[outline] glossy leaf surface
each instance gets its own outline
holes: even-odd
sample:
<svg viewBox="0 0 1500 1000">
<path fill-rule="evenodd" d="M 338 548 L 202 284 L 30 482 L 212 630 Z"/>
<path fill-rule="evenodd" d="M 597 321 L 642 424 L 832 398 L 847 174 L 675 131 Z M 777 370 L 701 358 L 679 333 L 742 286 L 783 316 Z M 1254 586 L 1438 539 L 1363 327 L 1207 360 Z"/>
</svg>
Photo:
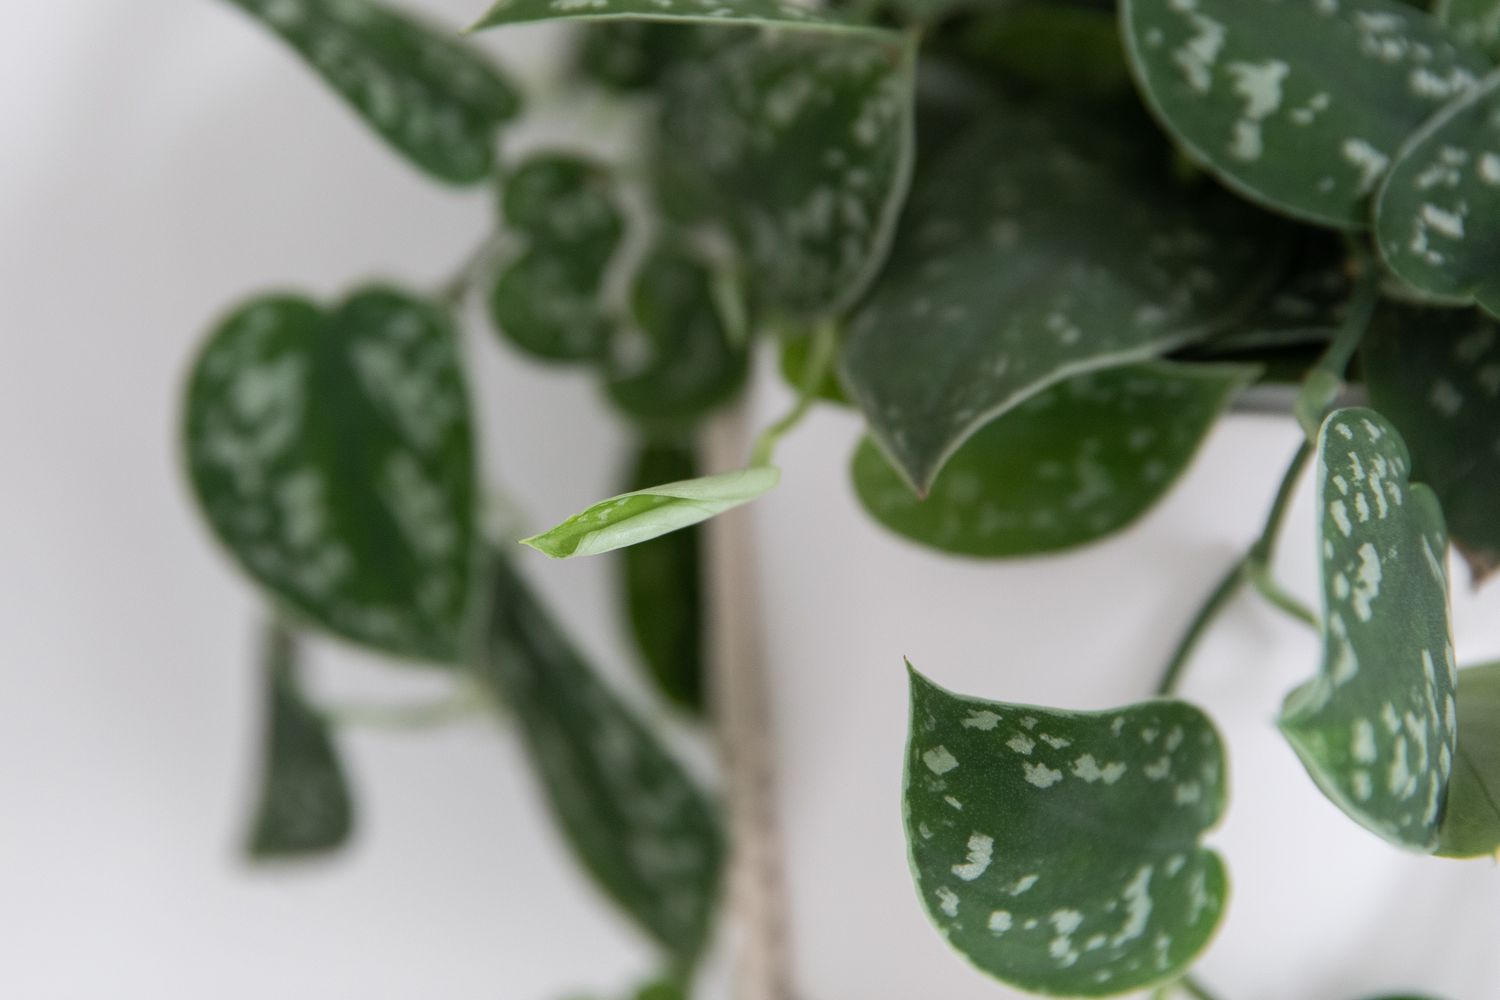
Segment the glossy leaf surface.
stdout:
<svg viewBox="0 0 1500 1000">
<path fill-rule="evenodd" d="M 866 510 L 894 532 L 932 548 L 964 555 L 991 557 L 1018 556 L 1059 550 L 1093 541 L 1126 527 L 1159 500 L 1184 471 L 1232 395 L 1255 377 L 1256 368 L 1241 366 L 1196 366 L 1153 363 L 1104 370 L 1061 382 L 989 423 L 959 449 L 940 473 L 925 499 L 918 499 L 869 439 L 857 451 L 852 468 L 856 490 Z"/>
<path fill-rule="evenodd" d="M 1376 241 L 1383 259 L 1402 280 L 1434 299 L 1457 303 L 1477 302 L 1492 313 L 1500 313 L 1500 145 L 1500 72 L 1495 72 L 1485 83 L 1432 118 L 1403 148 L 1380 191 L 1376 207 Z"/>
<path fill-rule="evenodd" d="M 1457 724 L 1442 512 L 1434 494 L 1424 485 L 1411 483 L 1409 454 L 1394 427 L 1373 410 L 1354 408 L 1334 411 L 1318 432 L 1315 483 L 1316 538 L 1321 558 L 1323 661 L 1319 675 L 1287 696 L 1279 726 L 1322 791 L 1355 821 L 1400 847 L 1429 853 L 1437 846 L 1439 821 L 1452 768 Z"/>
<path fill-rule="evenodd" d="M 888 33 L 851 36 L 786 32 L 726 49 L 678 67 L 663 87 L 660 161 L 692 194 L 690 211 L 725 230 L 742 254 L 751 302 L 767 313 L 805 317 L 835 316 L 861 295 L 882 263 L 907 186 L 911 161 L 915 39 Z"/>
<path fill-rule="evenodd" d="M 601 272 L 618 245 L 624 229 L 623 213 L 618 205 L 610 175 L 603 165 L 567 153 L 544 153 L 531 156 L 503 180 L 502 211 L 507 228 L 524 234 L 531 245 L 569 251 L 572 265 L 584 273 Z"/>
<path fill-rule="evenodd" d="M 710 270 L 674 242 L 661 242 L 650 252 L 636 277 L 631 293 L 632 326 L 618 332 L 609 362 L 606 392 L 614 405 L 646 425 L 679 425 L 694 421 L 729 400 L 743 387 L 747 369 L 746 348 L 732 344 L 713 300 Z"/>
<path fill-rule="evenodd" d="M 1429 485 L 1440 500 L 1451 539 L 1469 564 L 1476 586 L 1500 565 L 1500 457 L 1493 448 L 1496 430 L 1500 425 L 1500 322 L 1474 310 L 1425 309 L 1387 304 L 1378 314 L 1362 346 L 1361 367 L 1372 405 L 1394 424 L 1411 450 L 1414 478 Z"/>
<path fill-rule="evenodd" d="M 1194 158 L 1236 189 L 1273 209 L 1317 223 L 1349 230 L 1369 226 L 1368 199 L 1406 137 L 1451 98 L 1473 85 L 1490 66 L 1480 51 L 1453 40 L 1434 17 L 1395 0 L 1121 0 L 1121 16 L 1128 54 L 1142 93 L 1164 125 Z"/>
<path fill-rule="evenodd" d="M 850 326 L 842 361 L 844 378 L 884 451 L 913 486 L 926 490 L 950 455 L 982 425 L 1054 383 L 1087 371 L 1144 359 L 1211 334 L 1240 318 L 1267 280 L 1264 263 L 1276 251 L 1256 213 L 1211 190 L 1182 188 L 1116 112 L 1081 118 L 1059 106 L 1046 113 L 1004 108 L 951 149 L 922 179 L 903 222 L 889 266 Z"/>
<path fill-rule="evenodd" d="M 277 859 L 319 854 L 337 849 L 347 841 L 354 824 L 354 809 L 351 791 L 327 721 L 303 699 L 298 683 L 295 640 L 285 629 L 267 628 L 264 673 L 266 688 L 267 731 L 262 752 L 259 798 L 247 852 L 256 859 Z"/>
<path fill-rule="evenodd" d="M 1457 704 L 1458 736 L 1454 768 L 1439 834 L 1438 854 L 1453 857 L 1474 857 L 1494 854 L 1500 850 L 1500 663 L 1462 669 L 1457 674 Z"/>
<path fill-rule="evenodd" d="M 564 249 L 542 250 L 530 250 L 508 266 L 498 277 L 489 295 L 490 320 L 503 337 L 526 354 L 547 361 L 580 361 L 601 358 L 607 350 L 614 327 L 600 303 L 601 273 L 589 274 Z"/>
<path fill-rule="evenodd" d="M 550 808 L 582 864 L 612 898 L 683 966 L 691 964 L 705 941 L 717 893 L 723 846 L 717 818 L 710 802 L 649 731 L 596 676 L 506 559 L 491 557 L 489 616 L 483 636 L 483 673 L 510 706 L 529 751 Z"/>
<path fill-rule="evenodd" d="M 426 303 L 389 289 L 371 287 L 329 310 L 301 298 L 269 296 L 246 303 L 213 332 L 191 373 L 185 411 L 186 462 L 197 500 L 217 536 L 241 567 L 281 604 L 335 634 L 397 656 L 443 662 L 456 661 L 472 560 L 474 473 L 469 408 L 452 330 L 445 315 Z"/>
<path fill-rule="evenodd" d="M 905 823 L 913 870 L 926 911 L 950 944 L 983 971 L 1023 990 L 1056 995 L 1103 996 L 1137 989 L 1178 976 L 1204 947 L 1221 919 L 1227 888 L 1224 865 L 1198 841 L 1220 818 L 1225 798 L 1223 751 L 1213 725 L 1200 711 L 1182 702 L 1160 700 L 1106 712 L 1084 713 L 987 701 L 946 692 L 913 671 L 911 677 L 911 729 L 906 764 Z"/>
<path fill-rule="evenodd" d="M 623 549 L 621 566 L 627 617 L 637 646 L 656 688 L 676 705 L 699 714 L 703 709 L 705 662 L 703 581 L 700 530 L 690 527 Z M 638 453 L 631 474 L 631 487 L 642 490 L 659 483 L 692 479 L 697 475 L 697 462 L 690 448 L 667 444 L 647 444 Z"/>
<path fill-rule="evenodd" d="M 758 497 L 775 487 L 780 478 L 780 470 L 772 466 L 754 466 L 740 470 L 655 486 L 603 500 L 544 533 L 525 539 L 523 543 L 554 558 L 595 555 L 643 542 L 701 522 Z"/>
<path fill-rule="evenodd" d="M 384 139 L 422 170 L 443 181 L 458 184 L 475 183 L 489 176 L 494 160 L 494 148 L 500 126 L 518 114 L 521 104 L 515 87 L 476 49 L 452 33 L 370 0 L 230 0 L 276 33 L 303 57 Z"/>
</svg>

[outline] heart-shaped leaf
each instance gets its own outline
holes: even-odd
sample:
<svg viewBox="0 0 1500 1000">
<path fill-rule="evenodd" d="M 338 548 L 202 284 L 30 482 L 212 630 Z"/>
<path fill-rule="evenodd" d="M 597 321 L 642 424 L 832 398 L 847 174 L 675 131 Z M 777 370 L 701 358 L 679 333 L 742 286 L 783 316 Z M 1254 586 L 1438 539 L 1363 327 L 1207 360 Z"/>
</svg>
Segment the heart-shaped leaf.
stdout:
<svg viewBox="0 0 1500 1000">
<path fill-rule="evenodd" d="M 1325 420 L 1318 434 L 1315 503 L 1322 583 L 1323 664 L 1319 675 L 1287 696 L 1279 726 L 1318 785 L 1330 799 L 1359 824 L 1401 847 L 1429 853 L 1438 845 L 1438 825 L 1453 764 L 1456 729 L 1453 658 L 1444 557 L 1447 546 L 1441 509 L 1430 488 L 1409 481 L 1410 464 L 1407 450 L 1395 428 L 1373 409 L 1353 408 L 1336 411 Z"/>
<path fill-rule="evenodd" d="M 1492 313 L 1500 314 L 1500 181 L 1500 74 L 1499 70 L 1478 87 L 1434 116 L 1402 149 L 1379 192 L 1375 216 L 1375 237 L 1382 257 L 1398 277 L 1435 300 L 1457 303 L 1477 302 Z"/>
<path fill-rule="evenodd" d="M 906 189 L 911 165 L 915 38 L 891 33 L 838 35 L 786 32 L 728 48 L 676 68 L 663 87 L 659 161 L 677 202 L 692 203 L 674 214 L 693 213 L 725 230 L 742 254 L 751 298 L 764 312 L 801 318 L 835 316 L 859 297 L 881 266 Z"/>
<path fill-rule="evenodd" d="M 1490 65 L 1481 52 L 1452 39 L 1441 24 L 1425 12 L 1393 0 L 1121 0 L 1121 15 L 1128 56 L 1144 97 L 1165 126 L 1193 157 L 1235 189 L 1272 208 L 1315 223 L 1356 231 L 1369 225 L 1367 201 L 1404 139 L 1445 102 L 1473 85 Z"/>
<path fill-rule="evenodd" d="M 706 938 L 716 897 L 723 847 L 717 816 L 710 802 L 650 732 L 599 679 L 593 669 L 581 658 L 513 568 L 498 554 L 490 560 L 490 611 L 483 635 L 483 675 L 513 709 L 551 810 L 582 864 L 615 901 L 684 968 L 692 964 Z"/>
<path fill-rule="evenodd" d="M 713 298 L 711 272 L 673 240 L 659 242 L 644 261 L 632 287 L 631 304 L 634 325 L 618 331 L 608 363 L 607 395 L 613 404 L 642 423 L 652 426 L 689 424 L 733 398 L 744 385 L 748 357 L 743 345 L 732 344 Z"/>
<path fill-rule="evenodd" d="M 331 312 L 300 298 L 269 296 L 243 305 L 212 334 L 191 373 L 185 409 L 186 462 L 196 497 L 213 530 L 242 568 L 288 609 L 338 635 L 400 657 L 451 663 L 457 659 L 472 560 L 474 472 L 468 402 L 449 320 L 434 307 L 388 288 L 360 290 Z"/>
<path fill-rule="evenodd" d="M 1458 732 L 1454 766 L 1439 834 L 1438 854 L 1451 857 L 1472 857 L 1495 854 L 1500 848 L 1500 662 L 1463 669 L 1458 672 L 1456 693 Z"/>
<path fill-rule="evenodd" d="M 273 626 L 268 628 L 265 666 L 267 729 L 262 755 L 259 800 L 248 846 L 249 855 L 258 859 L 276 859 L 317 854 L 334 850 L 346 843 L 355 822 L 352 795 L 326 720 L 305 702 L 298 686 L 295 640 L 286 630 Z"/>
<path fill-rule="evenodd" d="M 779 483 L 780 471 L 774 466 L 760 465 L 715 475 L 659 485 L 603 500 L 546 532 L 524 539 L 523 543 L 554 558 L 595 555 L 643 542 L 703 521 L 761 496 Z"/>
<path fill-rule="evenodd" d="M 806 31 L 828 31 L 858 33 L 874 33 L 880 30 L 863 25 L 834 9 L 822 9 L 788 0 L 499 0 L 469 31 L 507 25 L 557 20 L 633 20 L 797 28 Z"/>
<path fill-rule="evenodd" d="M 614 327 L 601 306 L 599 289 L 604 275 L 587 273 L 565 249 L 532 249 L 510 264 L 498 277 L 489 297 L 490 317 L 494 325 L 507 340 L 526 353 L 541 360 L 573 362 L 601 358 L 607 349 Z"/>
<path fill-rule="evenodd" d="M 1151 507 L 1181 475 L 1232 395 L 1256 376 L 1255 367 L 1152 363 L 1105 370 L 1074 378 L 1046 390 L 985 426 L 965 443 L 942 470 L 925 499 L 918 499 L 868 438 L 855 455 L 852 471 L 857 494 L 868 512 L 896 533 L 933 548 L 964 555 L 994 557 L 1036 554 L 1084 544 L 1124 528 Z"/>
<path fill-rule="evenodd" d="M 1447 26 L 1452 34 L 1466 43 L 1483 49 L 1493 57 L 1500 58 L 1500 0 L 1435 0 L 1434 13 Z"/>
<path fill-rule="evenodd" d="M 502 211 L 507 228 L 525 235 L 530 245 L 567 251 L 576 270 L 590 274 L 601 272 L 615 251 L 624 230 L 623 214 L 619 207 L 610 174 L 603 165 L 566 153 L 544 153 L 531 156 L 505 178 L 502 196 Z"/>
<path fill-rule="evenodd" d="M 1500 520 L 1494 515 L 1500 500 L 1500 457 L 1492 448 L 1495 427 L 1500 425 L 1500 322 L 1473 310 L 1426 309 L 1388 304 L 1379 311 L 1362 345 L 1361 369 L 1372 405 L 1395 425 L 1412 452 L 1412 476 L 1430 486 L 1440 500 L 1451 539 L 1468 562 L 1476 586 L 1500 565 Z"/>
<path fill-rule="evenodd" d="M 1027 991 L 1066 996 L 1100 996 L 1128 992 L 1179 976 L 1205 946 L 1220 920 L 1228 889 L 1220 857 L 1198 841 L 1220 818 L 1225 798 L 1223 752 L 1214 726 L 1200 711 L 1181 701 L 1159 700 L 1105 712 L 1075 712 L 987 701 L 950 693 L 911 671 L 911 727 L 906 764 L 905 825 L 913 871 L 927 913 L 952 946 L 986 973 Z"/>
<path fill-rule="evenodd" d="M 696 713 L 702 713 L 705 664 L 703 579 L 698 528 L 688 528 L 628 547 L 621 553 L 625 608 L 638 649 L 658 690 L 675 704 Z M 640 450 L 631 473 L 631 487 L 641 490 L 665 481 L 691 479 L 697 475 L 697 464 L 692 449 L 668 444 L 648 444 Z"/>
<path fill-rule="evenodd" d="M 429 24 L 371 0 L 230 0 L 268 26 L 303 57 L 384 138 L 416 166 L 440 180 L 456 184 L 474 183 L 486 178 L 491 170 L 499 127 L 517 114 L 521 104 L 516 89 L 476 48 Z"/>
<path fill-rule="evenodd" d="M 1090 114 L 1056 106 L 1047 113 L 1002 108 L 957 144 L 920 180 L 885 273 L 851 324 L 842 361 L 845 383 L 864 412 L 873 434 L 909 482 L 924 491 L 953 452 L 980 427 L 1037 392 L 1074 374 L 1136 361 L 1208 335 L 1240 318 L 1269 280 L 1264 264 L 1273 251 L 1260 215 L 1211 190 L 1180 187 L 1142 141 L 1141 124 L 1132 129 L 1115 110 Z"/>
</svg>

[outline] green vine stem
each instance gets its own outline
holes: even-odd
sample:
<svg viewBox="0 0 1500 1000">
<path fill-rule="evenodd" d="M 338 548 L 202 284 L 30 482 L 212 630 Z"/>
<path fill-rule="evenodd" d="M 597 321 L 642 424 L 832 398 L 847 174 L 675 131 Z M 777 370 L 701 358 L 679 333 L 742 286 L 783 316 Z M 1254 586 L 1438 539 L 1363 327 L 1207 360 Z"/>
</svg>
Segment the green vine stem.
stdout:
<svg viewBox="0 0 1500 1000">
<path fill-rule="evenodd" d="M 450 278 L 438 286 L 434 294 L 435 300 L 450 311 L 458 309 L 464 302 L 473 287 L 487 276 L 495 259 L 499 256 L 507 241 L 500 233 L 489 233 L 463 259 Z"/>
<path fill-rule="evenodd" d="M 1315 439 L 1323 419 L 1343 388 L 1347 369 L 1368 328 L 1380 296 L 1380 271 L 1366 253 L 1360 252 L 1355 258 L 1359 271 L 1344 319 L 1328 349 L 1306 376 L 1293 408 L 1294 414 L 1309 441 Z"/>
<path fill-rule="evenodd" d="M 492 710 L 497 706 L 476 683 L 466 681 L 449 696 L 424 703 L 404 704 L 343 703 L 319 706 L 317 710 L 328 721 L 339 726 L 352 726 L 399 731 L 418 731 L 436 728 Z"/>
<path fill-rule="evenodd" d="M 1198 643 L 1217 616 L 1235 595 L 1242 584 L 1249 583 L 1269 602 L 1296 618 L 1316 627 L 1318 618 L 1299 601 L 1282 589 L 1272 576 L 1271 565 L 1276 545 L 1297 484 L 1312 454 L 1312 445 L 1303 440 L 1282 477 L 1261 534 L 1243 555 L 1232 564 L 1198 610 L 1168 661 L 1156 688 L 1156 694 L 1165 696 L 1175 691 Z"/>
<path fill-rule="evenodd" d="M 811 345 L 796 402 L 790 412 L 764 430 L 757 439 L 750 460 L 750 465 L 769 465 L 777 445 L 782 437 L 801 422 L 818 397 L 818 390 L 830 371 L 838 346 L 840 331 L 839 324 L 830 318 L 818 322 L 811 335 Z"/>
</svg>

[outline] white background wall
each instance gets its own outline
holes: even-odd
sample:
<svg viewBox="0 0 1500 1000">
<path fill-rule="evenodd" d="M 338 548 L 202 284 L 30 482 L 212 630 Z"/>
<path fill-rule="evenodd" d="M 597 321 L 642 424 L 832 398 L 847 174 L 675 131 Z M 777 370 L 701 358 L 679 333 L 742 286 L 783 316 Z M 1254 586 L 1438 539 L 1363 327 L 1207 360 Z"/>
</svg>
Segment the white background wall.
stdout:
<svg viewBox="0 0 1500 1000">
<path fill-rule="evenodd" d="M 218 555 L 190 509 L 175 463 L 176 392 L 195 338 L 241 294 L 288 285 L 331 297 L 353 280 L 376 275 L 433 285 L 469 250 L 489 221 L 485 194 L 438 191 L 392 157 L 281 48 L 226 4 L 188 0 L 11 0 L 0 36 L 0 647 L 0 996 L 17 998 L 553 1000 L 575 989 L 617 995 L 651 963 L 635 933 L 595 898 L 549 830 L 512 735 L 483 720 L 432 733 L 352 732 L 345 744 L 358 780 L 363 828 L 353 850 L 328 864 L 253 871 L 238 859 L 257 736 L 253 595 Z M 1194 603 L 1256 530 L 1296 434 L 1288 423 L 1240 416 L 1218 431 L 1187 482 L 1128 536 L 1070 556 L 1012 564 L 954 563 L 889 538 L 856 510 L 843 470 L 858 433 L 852 417 L 821 411 L 784 446 L 785 485 L 756 508 L 799 972 L 806 1000 L 979 1000 L 1013 995 L 969 970 L 926 925 L 906 873 L 898 805 L 905 713 L 904 654 L 941 683 L 977 695 L 1090 709 L 1143 697 Z M 1489 864 L 1406 858 L 1354 827 L 1317 793 L 1270 724 L 1283 693 L 1316 669 L 1311 635 L 1245 597 L 1208 640 L 1184 690 L 1219 718 L 1231 750 L 1233 805 L 1214 841 L 1229 858 L 1235 886 L 1227 923 L 1200 968 L 1226 1000 L 1351 999 L 1393 987 L 1423 988 L 1453 1000 L 1500 997 L 1500 874 Z M 611 491 L 625 443 L 585 379 L 537 369 L 505 353 L 479 323 L 470 331 L 492 475 L 542 524 Z M 603 668 L 633 686 L 604 561 L 547 565 L 528 563 Z M 328 693 L 397 699 L 436 691 L 438 680 L 320 647 L 317 680 Z M 1456 608 L 1460 661 L 1500 655 L 1500 586 Z M 1305 493 L 1293 512 L 1284 570 L 1293 590 L 1312 595 L 1311 517 Z M 498 42 L 513 69 L 544 77 L 556 34 L 525 28 Z M 425 0 L 457 24 L 478 13 L 479 0 Z M 754 409 L 767 417 L 785 403 L 781 388 L 762 378 Z"/>
</svg>

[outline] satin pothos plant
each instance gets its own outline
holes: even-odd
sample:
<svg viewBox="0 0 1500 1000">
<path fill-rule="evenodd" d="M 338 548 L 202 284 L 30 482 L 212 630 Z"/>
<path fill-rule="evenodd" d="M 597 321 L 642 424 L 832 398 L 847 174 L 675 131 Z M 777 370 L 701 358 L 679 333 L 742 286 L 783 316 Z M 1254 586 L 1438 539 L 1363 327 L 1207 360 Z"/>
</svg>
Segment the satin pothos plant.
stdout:
<svg viewBox="0 0 1500 1000">
<path fill-rule="evenodd" d="M 1500 0 L 1016 0 L 870 0 L 809 6 L 787 0 L 500 0 L 463 33 L 371 0 L 230 0 L 302 58 L 397 155 L 438 183 L 494 190 L 494 234 L 443 290 L 364 285 L 331 302 L 284 290 L 250 297 L 212 328 L 192 368 L 183 411 L 186 470 L 207 525 L 273 610 L 266 651 L 267 744 L 251 852 L 272 857 L 331 851 L 348 837 L 355 809 L 336 747 L 339 720 L 298 682 L 297 634 L 322 631 L 391 658 L 447 670 L 470 704 L 505 704 L 562 834 L 599 887 L 661 948 L 663 974 L 641 997 L 687 997 L 719 903 L 725 839 L 719 807 L 585 660 L 518 570 L 515 541 L 485 528 L 476 512 L 491 488 L 476 439 L 458 327 L 481 301 L 504 349 L 590 374 L 640 444 L 615 495 L 523 541 L 553 558 L 618 554 L 620 597 L 641 662 L 663 699 L 703 719 L 707 628 L 701 523 L 777 487 L 776 442 L 814 405 L 857 407 L 869 428 L 849 471 L 868 515 L 918 546 L 969 559 L 1021 559 L 1124 532 L 1186 474 L 1203 439 L 1241 392 L 1280 386 L 1304 432 L 1258 541 L 1225 571 L 1145 700 L 1100 713 L 1006 702 L 1006 689 L 948 692 L 911 666 L 903 816 L 915 889 L 937 929 L 960 955 L 995 979 L 1045 995 L 1100 996 L 1148 988 L 1209 996 L 1189 969 L 1226 915 L 1227 864 L 1205 841 L 1226 805 L 1224 746 L 1211 718 L 1172 693 L 1197 641 L 1232 594 L 1246 586 L 1315 630 L 1323 655 L 1286 699 L 1278 725 L 1312 780 L 1353 824 L 1398 850 L 1462 859 L 1500 847 L 1500 664 L 1456 668 L 1449 623 L 1449 545 L 1483 585 L 1500 553 Z M 639 124 L 608 157 L 563 144 L 519 151 L 504 139 L 528 106 L 521 89 L 477 46 L 485 33 L 545 20 L 574 26 L 567 73 L 545 108 L 585 99 Z M 699 474 L 703 423 L 742 392 L 754 351 L 776 350 L 799 401 L 731 471 Z M 1289 497 L 1304 472 L 1313 480 L 1321 601 L 1309 609 L 1276 584 L 1272 560 Z"/>
</svg>

